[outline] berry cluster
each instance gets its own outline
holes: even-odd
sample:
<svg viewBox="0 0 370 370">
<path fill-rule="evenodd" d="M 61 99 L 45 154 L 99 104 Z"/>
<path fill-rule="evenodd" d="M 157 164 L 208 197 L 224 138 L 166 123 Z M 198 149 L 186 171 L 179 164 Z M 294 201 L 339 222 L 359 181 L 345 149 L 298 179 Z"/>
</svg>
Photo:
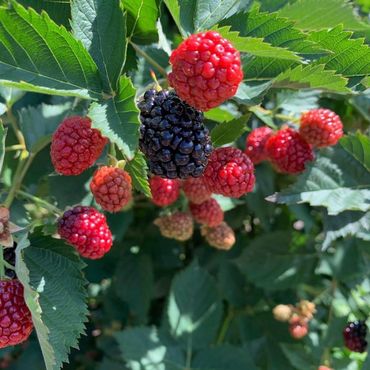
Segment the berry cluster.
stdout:
<svg viewBox="0 0 370 370">
<path fill-rule="evenodd" d="M 286 127 L 274 132 L 269 127 L 263 126 L 252 131 L 247 137 L 245 153 L 249 156 L 254 164 L 258 164 L 262 161 L 267 160 L 271 162 L 278 172 L 290 174 L 297 174 L 304 171 L 306 164 L 314 159 L 313 147 L 320 148 L 335 145 L 343 134 L 343 126 L 339 116 L 327 109 L 315 109 L 302 114 L 299 131 Z"/>
<path fill-rule="evenodd" d="M 281 304 L 276 306 L 273 310 L 273 314 L 276 320 L 284 322 L 289 322 L 289 331 L 292 337 L 296 339 L 300 339 L 304 337 L 308 334 L 309 329 L 308 324 L 313 318 L 316 311 L 316 307 L 314 303 L 306 300 L 302 300 L 294 306 Z"/>
<path fill-rule="evenodd" d="M 367 343 L 366 338 L 368 330 L 366 323 L 363 321 L 355 321 L 353 322 L 349 322 L 343 331 L 343 336 L 346 347 L 353 352 L 357 352 L 361 353 L 365 352 L 367 347 Z"/>
</svg>

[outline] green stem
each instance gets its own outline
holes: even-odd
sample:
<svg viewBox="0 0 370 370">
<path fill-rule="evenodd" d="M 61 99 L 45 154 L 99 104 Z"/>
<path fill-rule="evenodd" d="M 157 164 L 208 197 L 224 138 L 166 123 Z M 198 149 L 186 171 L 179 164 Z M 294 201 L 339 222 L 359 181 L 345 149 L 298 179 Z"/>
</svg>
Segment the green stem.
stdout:
<svg viewBox="0 0 370 370">
<path fill-rule="evenodd" d="M 16 118 L 13 113 L 11 107 L 8 107 L 7 113 L 7 117 L 10 123 L 20 145 L 21 145 L 23 150 L 25 150 L 26 146 L 25 140 L 23 135 L 21 131 L 18 127 L 17 121 Z"/>
<path fill-rule="evenodd" d="M 60 215 L 63 213 L 60 209 L 48 202 L 38 197 L 28 193 L 21 190 L 18 190 L 17 193 L 23 197 L 29 199 L 38 204 L 49 211 L 58 215 Z"/>
<path fill-rule="evenodd" d="M 19 144 L 15 144 L 17 145 L 12 145 L 5 148 L 5 151 L 14 151 L 23 150 L 25 149 L 23 145 Z"/>
<path fill-rule="evenodd" d="M 1 245 L 0 247 L 0 279 L 2 280 L 5 276 L 5 263 L 3 255 L 4 249 Z"/>
<path fill-rule="evenodd" d="M 266 115 L 268 115 L 281 120 L 286 121 L 295 122 L 293 123 L 299 124 L 300 120 L 300 119 L 293 116 L 286 115 L 277 113 L 276 114 L 271 110 L 266 109 L 260 106 L 252 106 L 250 110 L 252 113 L 255 109 L 256 110 Z"/>
<path fill-rule="evenodd" d="M 154 67 L 166 78 L 167 78 L 167 73 L 165 69 L 160 65 L 151 57 L 144 51 L 138 46 L 131 41 L 129 41 L 131 45 L 137 53 L 145 59 Z"/>
<path fill-rule="evenodd" d="M 225 317 L 220 330 L 218 337 L 216 341 L 216 344 L 222 344 L 224 341 L 229 328 L 231 323 L 235 316 L 234 312 L 229 306 L 227 314 Z"/>
<path fill-rule="evenodd" d="M 18 164 L 15 174 L 13 178 L 13 184 L 4 203 L 4 206 L 9 209 L 14 199 L 16 194 L 19 190 L 22 184 L 22 182 L 35 156 L 35 154 L 31 152 L 27 159 L 21 157 Z"/>
</svg>

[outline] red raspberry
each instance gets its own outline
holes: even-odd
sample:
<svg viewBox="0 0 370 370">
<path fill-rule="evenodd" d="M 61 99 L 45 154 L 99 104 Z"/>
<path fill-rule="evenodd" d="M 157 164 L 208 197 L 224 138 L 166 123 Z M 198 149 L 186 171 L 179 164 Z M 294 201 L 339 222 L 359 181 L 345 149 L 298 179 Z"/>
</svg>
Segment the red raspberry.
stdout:
<svg viewBox="0 0 370 370">
<path fill-rule="evenodd" d="M 171 86 L 175 89 L 177 94 L 190 105 L 200 110 L 205 111 L 218 106 L 226 100 L 234 96 L 243 77 L 243 72 L 241 68 L 240 54 L 227 39 L 222 38 L 220 34 L 214 31 L 210 31 L 192 35 L 180 44 L 178 48 L 172 52 L 170 59 L 172 66 L 172 73 L 169 74 L 168 79 Z"/>
<path fill-rule="evenodd" d="M 212 194 L 210 190 L 208 188 L 204 180 L 204 177 L 201 177 L 197 178 L 189 178 L 184 181 L 182 185 L 183 189 L 184 192 L 189 201 L 195 204 L 199 204 L 202 203 L 210 198 Z"/>
<path fill-rule="evenodd" d="M 248 192 L 252 191 L 255 183 L 254 168 L 253 164 L 247 155 L 237 148 L 229 147 L 215 149 L 211 155 L 207 166 L 204 175 L 205 180 L 209 189 L 214 193 L 223 195 L 229 197 L 233 197 L 237 198 Z"/>
<path fill-rule="evenodd" d="M 291 320 L 290 321 L 289 330 L 292 337 L 296 339 L 300 339 L 304 337 L 308 334 L 308 325 L 307 321 L 298 316 L 293 316 Z"/>
<path fill-rule="evenodd" d="M 190 214 L 182 212 L 177 212 L 171 215 L 160 217 L 154 220 L 154 224 L 159 227 L 161 233 L 164 237 L 181 241 L 185 241 L 191 238 L 193 234 L 194 225 L 193 224 L 193 220 Z"/>
<path fill-rule="evenodd" d="M 92 207 L 81 206 L 77 206 L 72 209 L 66 211 L 58 221 L 58 231 L 61 237 L 76 248 L 80 255 L 86 258 L 93 259 L 97 259 L 103 257 L 103 255 L 109 251 L 112 245 L 112 234 L 106 222 L 105 216 Z"/>
<path fill-rule="evenodd" d="M 255 129 L 247 136 L 246 143 L 246 148 L 245 153 L 247 154 L 254 164 L 258 164 L 263 161 L 268 159 L 267 155 L 265 151 L 265 145 L 267 141 L 273 134 L 273 130 L 267 126 L 263 126 Z"/>
<path fill-rule="evenodd" d="M 33 329 L 33 325 L 31 313 L 26 304 L 24 298 L 24 290 L 22 284 L 16 279 L 12 280 L 4 280 L 0 281 L 0 348 L 16 345 L 27 340 Z"/>
<path fill-rule="evenodd" d="M 233 230 L 225 223 L 227 222 L 222 222 L 221 224 L 215 227 L 202 226 L 201 231 L 202 236 L 204 236 L 209 245 L 218 249 L 223 250 L 230 250 L 235 243 L 235 234 Z"/>
<path fill-rule="evenodd" d="M 55 169 L 59 173 L 63 175 L 78 175 L 94 164 L 101 154 L 105 145 L 108 141 L 97 129 L 91 128 L 91 120 L 87 117 L 72 116 L 66 119 L 59 125 L 52 138 L 51 147 L 51 159 Z"/>
<path fill-rule="evenodd" d="M 294 174 L 304 171 L 306 162 L 314 160 L 314 154 L 311 147 L 302 137 L 298 132 L 290 128 L 286 128 L 278 131 L 276 134 L 269 138 L 266 144 L 266 151 L 269 158 L 280 172 Z"/>
<path fill-rule="evenodd" d="M 132 194 L 131 176 L 122 169 L 113 167 L 103 166 L 96 170 L 91 181 L 90 186 L 91 192 L 92 192 L 97 203 L 105 210 L 111 212 L 118 212 L 131 200 Z"/>
<path fill-rule="evenodd" d="M 180 181 L 177 179 L 171 179 L 163 178 L 159 176 L 155 176 L 150 178 L 149 182 L 152 196 L 152 202 L 156 205 L 162 207 L 168 206 L 173 203 L 178 199 L 180 192 Z"/>
<path fill-rule="evenodd" d="M 302 114 L 300 121 L 301 121 L 299 132 L 308 143 L 318 148 L 335 145 L 343 135 L 343 125 L 339 116 L 334 112 L 328 109 L 314 109 Z"/>
<path fill-rule="evenodd" d="M 193 217 L 198 223 L 206 225 L 210 227 L 215 227 L 219 225 L 223 221 L 224 217 L 224 213 L 216 200 L 211 198 L 200 204 L 190 203 L 189 207 Z"/>
</svg>

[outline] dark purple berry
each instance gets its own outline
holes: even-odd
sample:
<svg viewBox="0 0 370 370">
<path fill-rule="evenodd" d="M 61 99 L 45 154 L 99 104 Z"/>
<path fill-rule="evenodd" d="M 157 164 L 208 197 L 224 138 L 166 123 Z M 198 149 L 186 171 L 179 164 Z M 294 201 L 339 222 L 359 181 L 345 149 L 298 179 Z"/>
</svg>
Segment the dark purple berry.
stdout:
<svg viewBox="0 0 370 370">
<path fill-rule="evenodd" d="M 367 347 L 367 343 L 366 338 L 368 329 L 364 321 L 355 321 L 353 322 L 349 322 L 343 331 L 343 334 L 345 345 L 348 349 L 354 352 L 358 352 L 360 353 L 365 352 Z"/>
<path fill-rule="evenodd" d="M 204 127 L 203 120 L 203 113 L 191 107 L 179 98 L 174 91 L 160 91 L 150 90 L 145 93 L 143 98 L 138 105 L 141 112 L 140 147 L 141 151 L 146 155 L 150 171 L 154 174 L 166 178 L 179 178 L 198 177 L 202 175 L 208 162 L 208 158 L 212 150 L 208 129 Z"/>
</svg>

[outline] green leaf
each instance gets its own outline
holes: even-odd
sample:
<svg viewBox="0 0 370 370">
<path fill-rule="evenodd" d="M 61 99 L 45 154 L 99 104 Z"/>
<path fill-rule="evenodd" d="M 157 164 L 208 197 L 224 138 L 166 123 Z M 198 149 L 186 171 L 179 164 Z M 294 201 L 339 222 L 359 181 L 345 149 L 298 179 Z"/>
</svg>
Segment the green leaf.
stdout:
<svg viewBox="0 0 370 370">
<path fill-rule="evenodd" d="M 156 369 L 177 370 L 183 370 L 185 367 L 185 357 L 183 351 L 176 345 L 163 341 L 156 328 L 137 327 L 127 329 L 124 331 L 116 333 L 115 337 L 118 343 L 123 358 L 127 363 L 130 370 L 152 370 Z"/>
<path fill-rule="evenodd" d="M 304 30 L 315 30 L 333 28 L 339 24 L 343 25 L 345 29 L 356 31 L 370 30 L 370 25 L 367 24 L 361 21 L 359 17 L 355 16 L 353 7 L 348 0 L 325 0 L 324 2 L 320 0 L 299 0 L 295 2 L 288 4 L 279 11 L 279 15 L 290 19 L 296 22 L 297 27 Z"/>
<path fill-rule="evenodd" d="M 128 303 L 131 315 L 133 315 L 137 322 L 145 323 L 148 310 L 150 306 L 154 283 L 152 261 L 148 256 L 143 254 L 139 254 L 125 253 L 122 257 L 117 265 L 115 275 L 115 289 L 117 294 L 124 302 Z"/>
<path fill-rule="evenodd" d="M 178 27 L 184 36 L 192 34 L 200 31 L 209 29 L 223 19 L 229 17 L 238 12 L 248 9 L 251 3 L 251 0 L 232 1 L 226 0 L 164 0 L 164 1 L 168 8 Z"/>
<path fill-rule="evenodd" d="M 335 216 L 330 216 L 326 214 L 324 218 L 324 226 L 325 238 L 323 242 L 323 249 L 327 249 L 331 244 L 335 240 L 342 237 L 344 238 L 348 236 L 356 237 L 361 239 L 370 241 L 370 212 L 365 213 L 357 211 L 347 211 L 339 214 Z"/>
<path fill-rule="evenodd" d="M 354 135 L 349 135 L 345 136 L 340 139 L 340 145 L 349 153 L 355 157 L 358 161 L 362 163 L 368 172 L 370 172 L 370 137 L 359 132 Z"/>
<path fill-rule="evenodd" d="M 169 295 L 169 299 L 167 307 L 167 324 L 171 334 L 186 350 L 189 355 L 193 349 L 205 347 L 215 340 L 215 337 L 218 330 L 222 314 L 222 306 L 214 279 L 208 273 L 208 272 L 200 267 L 197 262 L 193 262 L 189 267 L 182 271 L 174 278 Z"/>
<path fill-rule="evenodd" d="M 281 88 L 292 88 L 296 89 L 311 88 L 315 88 L 342 93 L 347 93 L 351 91 L 346 87 L 348 80 L 342 76 L 337 74 L 333 71 L 325 70 L 325 65 L 310 65 L 304 66 L 300 65 L 292 69 L 288 69 L 279 75 L 274 82 L 274 87 Z"/>
<path fill-rule="evenodd" d="M 102 88 L 97 68 L 89 54 L 77 40 L 63 27 L 56 25 L 45 12 L 41 16 L 31 8 L 27 10 L 12 0 L 10 8 L 0 7 L 0 81 L 4 86 L 15 87 L 25 90 L 49 94 L 66 95 L 95 99 L 100 98 Z"/>
<path fill-rule="evenodd" d="M 128 18 L 127 27 L 128 31 L 128 35 L 133 41 L 141 44 L 145 43 L 146 44 L 151 43 L 157 41 L 158 37 L 157 27 L 156 23 L 158 18 L 159 13 L 157 5 L 156 0 L 143 0 L 127 1 L 121 0 L 122 5 L 125 11 L 127 11 Z"/>
<path fill-rule="evenodd" d="M 236 94 L 233 98 L 235 100 L 240 104 L 251 105 L 256 105 L 260 104 L 265 96 L 272 85 L 272 81 L 250 81 L 248 82 L 243 82 L 240 84 Z"/>
<path fill-rule="evenodd" d="M 6 127 L 5 129 L 3 125 L 0 121 L 0 174 L 1 174 L 4 161 L 5 153 L 5 145 L 6 139 L 7 131 Z"/>
<path fill-rule="evenodd" d="M 8 88 L 4 86 L 0 86 L 0 95 L 5 101 L 7 106 L 10 107 L 19 100 L 25 95 L 25 92 L 21 90 L 14 88 Z"/>
<path fill-rule="evenodd" d="M 78 339 L 85 329 L 84 323 L 87 319 L 87 307 L 85 301 L 87 297 L 86 284 L 82 271 L 84 265 L 72 246 L 66 245 L 60 240 L 36 233 L 28 239 L 26 235 L 20 239 L 16 252 L 16 273 L 24 288 L 26 302 L 31 311 L 34 324 L 44 358 L 46 370 L 56 370 L 62 367 L 63 362 L 67 362 L 71 348 L 78 348 Z"/>
<path fill-rule="evenodd" d="M 308 370 L 317 370 L 317 365 L 312 353 L 307 353 L 307 350 L 300 345 L 290 344 L 280 344 L 281 347 L 285 355 L 288 359 L 291 364 L 294 368 L 299 370 L 303 369 Z"/>
<path fill-rule="evenodd" d="M 93 102 L 90 106 L 88 114 L 92 121 L 92 127 L 100 130 L 103 136 L 107 137 L 113 143 L 115 143 L 125 156 L 129 159 L 133 158 L 138 144 L 139 134 L 139 111 L 136 105 L 135 97 L 136 91 L 130 79 L 125 76 L 121 76 L 119 84 L 119 89 L 116 96 L 102 103 Z"/>
<path fill-rule="evenodd" d="M 250 107 L 249 110 L 249 111 L 253 112 L 255 116 L 259 118 L 259 120 L 260 120 L 268 126 L 274 129 L 275 131 L 277 128 L 277 127 L 271 115 L 266 112 L 260 110 L 258 106 L 254 107 Z"/>
<path fill-rule="evenodd" d="M 212 28 L 219 33 L 225 38 L 229 40 L 233 45 L 233 46 L 241 52 L 245 52 L 255 56 L 266 57 L 271 57 L 277 59 L 281 59 L 295 61 L 297 62 L 301 60 L 299 56 L 293 52 L 287 49 L 279 47 L 275 47 L 266 42 L 262 38 L 250 37 L 244 37 L 240 36 L 238 31 L 230 31 L 231 26 L 227 26 L 219 27 L 216 26 Z"/>
<path fill-rule="evenodd" d="M 312 206 L 322 206 L 327 208 L 329 215 L 335 215 L 346 210 L 363 211 L 368 211 L 370 208 L 370 172 L 365 170 L 365 164 L 355 156 L 359 152 L 349 152 L 341 146 L 338 145 L 333 148 L 322 150 L 316 161 L 308 164 L 305 172 L 298 177 L 297 182 L 286 189 L 267 198 L 267 200 L 279 203 L 289 204 L 302 203 L 308 203 Z M 360 141 L 357 137 L 353 137 L 349 140 Z M 358 144 L 353 144 L 353 148 L 358 148 Z M 368 157 L 369 153 L 366 153 L 364 158 Z"/>
<path fill-rule="evenodd" d="M 239 138 L 242 134 L 248 130 L 247 123 L 250 117 L 250 113 L 239 118 L 230 121 L 226 121 L 217 125 L 211 132 L 211 137 L 213 146 L 216 147 L 222 146 L 233 142 Z"/>
<path fill-rule="evenodd" d="M 297 284 L 304 282 L 312 275 L 316 261 L 314 253 L 306 253 L 303 251 L 296 251 L 290 250 L 292 243 L 291 234 L 287 231 L 275 231 L 254 238 L 249 244 L 237 262 L 240 269 L 246 275 L 248 280 L 257 286 L 269 290 L 277 290 L 291 288 L 296 288 Z"/>
<path fill-rule="evenodd" d="M 120 4 L 120 0 L 103 1 L 97 0 L 74 0 L 72 3 L 72 20 L 71 24 L 75 37 L 82 42 L 94 60 L 99 70 L 105 92 L 111 94 L 117 89 L 119 80 L 126 58 L 126 19 Z"/>
<path fill-rule="evenodd" d="M 325 64 L 325 69 L 335 71 L 337 73 L 347 77 L 351 77 L 358 76 L 363 77 L 370 74 L 370 65 L 369 61 L 370 57 L 370 47 L 364 43 L 364 39 L 355 39 L 351 38 L 352 32 L 343 31 L 342 26 L 338 26 L 333 29 L 316 32 L 312 32 L 309 37 L 309 39 L 319 44 L 326 49 L 332 51 L 331 55 L 320 58 L 314 63 L 321 64 Z"/>
<path fill-rule="evenodd" d="M 19 123 L 26 142 L 27 151 L 34 153 L 38 152 L 50 142 L 51 136 L 63 119 L 70 113 L 72 106 L 72 102 L 66 102 L 65 104 L 57 105 L 50 105 L 42 104 L 36 107 L 30 106 L 26 108 L 22 108 L 19 112 Z"/>
<path fill-rule="evenodd" d="M 146 197 L 151 198 L 151 192 L 148 180 L 148 174 L 147 170 L 148 170 L 147 164 L 144 156 L 141 152 L 137 152 L 132 160 L 128 161 L 125 168 L 132 177 L 133 184 L 136 190 L 143 192 Z"/>
</svg>

